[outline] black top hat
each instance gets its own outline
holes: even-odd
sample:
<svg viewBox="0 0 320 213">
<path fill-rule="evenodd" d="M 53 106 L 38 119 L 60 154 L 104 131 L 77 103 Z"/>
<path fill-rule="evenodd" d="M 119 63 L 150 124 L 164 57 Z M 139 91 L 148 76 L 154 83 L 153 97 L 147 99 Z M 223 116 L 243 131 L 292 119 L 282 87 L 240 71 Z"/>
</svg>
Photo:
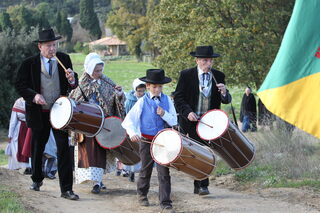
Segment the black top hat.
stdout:
<svg viewBox="0 0 320 213">
<path fill-rule="evenodd" d="M 190 55 L 194 57 L 203 58 L 216 58 L 220 56 L 220 54 L 214 53 L 213 47 L 211 46 L 197 46 L 195 52 L 190 52 Z"/>
<path fill-rule="evenodd" d="M 146 76 L 141 78 L 138 78 L 142 81 L 147 82 L 145 83 L 160 84 L 165 84 L 171 82 L 171 78 L 167 77 L 165 77 L 165 73 L 164 70 L 160 69 L 148 69 L 146 72 Z"/>
<path fill-rule="evenodd" d="M 62 38 L 63 37 L 59 36 L 56 37 L 54 33 L 53 29 L 45 29 L 47 30 L 39 31 L 39 39 L 34 41 L 35 42 L 45 42 L 54 41 Z"/>
</svg>

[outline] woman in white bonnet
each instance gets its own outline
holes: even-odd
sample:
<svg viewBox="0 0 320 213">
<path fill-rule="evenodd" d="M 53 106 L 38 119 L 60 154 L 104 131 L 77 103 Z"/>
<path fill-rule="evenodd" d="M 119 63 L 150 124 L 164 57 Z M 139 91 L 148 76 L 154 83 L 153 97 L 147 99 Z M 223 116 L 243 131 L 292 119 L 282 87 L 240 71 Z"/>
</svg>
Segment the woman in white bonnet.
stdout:
<svg viewBox="0 0 320 213">
<path fill-rule="evenodd" d="M 110 78 L 103 74 L 104 64 L 99 55 L 95 53 L 91 53 L 86 56 L 84 64 L 85 71 L 79 81 L 79 87 L 71 92 L 69 97 L 74 99 L 77 101 L 85 101 L 85 96 L 89 102 L 97 104 L 101 106 L 104 112 L 105 116 L 113 116 L 124 117 L 125 112 L 124 107 L 125 96 L 122 90 L 121 86 L 116 85 Z M 104 187 L 102 183 L 102 179 L 104 171 L 109 172 L 113 171 L 115 168 L 115 160 L 111 153 L 99 145 L 94 137 L 84 137 L 83 143 L 77 143 L 77 150 L 78 158 L 76 164 L 75 171 L 76 183 L 81 183 L 87 181 L 92 181 L 93 183 L 92 193 L 98 194 Z M 84 96 L 82 93 L 80 89 L 82 89 Z"/>
</svg>

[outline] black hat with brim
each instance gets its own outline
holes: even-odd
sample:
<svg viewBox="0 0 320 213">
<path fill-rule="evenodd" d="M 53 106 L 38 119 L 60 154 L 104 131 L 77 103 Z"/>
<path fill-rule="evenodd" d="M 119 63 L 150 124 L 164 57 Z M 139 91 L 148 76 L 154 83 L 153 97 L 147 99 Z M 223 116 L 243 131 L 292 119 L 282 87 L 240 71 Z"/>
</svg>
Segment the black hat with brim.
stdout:
<svg viewBox="0 0 320 213">
<path fill-rule="evenodd" d="M 147 82 L 145 83 L 158 84 L 165 84 L 171 82 L 171 78 L 165 76 L 165 74 L 164 70 L 160 69 L 148 69 L 146 72 L 146 76 L 144 77 L 138 78 L 142 81 Z"/>
<path fill-rule="evenodd" d="M 61 36 L 55 36 L 55 34 L 53 30 L 54 29 L 45 29 L 47 30 L 39 31 L 39 38 L 40 39 L 33 41 L 37 43 L 46 42 L 58 40 L 62 38 Z"/>
<path fill-rule="evenodd" d="M 190 52 L 190 55 L 194 57 L 201 58 L 215 58 L 220 57 L 220 54 L 216 53 L 215 54 L 212 46 L 197 46 L 196 49 L 196 51 Z"/>
</svg>

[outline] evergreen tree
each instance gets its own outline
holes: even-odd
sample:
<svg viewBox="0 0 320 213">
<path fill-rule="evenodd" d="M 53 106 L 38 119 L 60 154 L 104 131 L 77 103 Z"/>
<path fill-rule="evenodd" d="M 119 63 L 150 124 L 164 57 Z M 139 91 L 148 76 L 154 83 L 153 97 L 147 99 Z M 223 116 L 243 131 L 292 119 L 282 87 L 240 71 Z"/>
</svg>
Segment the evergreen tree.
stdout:
<svg viewBox="0 0 320 213">
<path fill-rule="evenodd" d="M 68 19 L 67 18 L 67 13 L 63 11 L 60 11 L 61 23 L 60 28 L 61 29 L 57 31 L 62 35 L 67 37 L 67 41 L 70 42 L 72 38 L 73 32 L 72 26 L 71 25 Z"/>
<path fill-rule="evenodd" d="M 80 24 L 84 29 L 88 30 L 90 35 L 94 38 L 101 38 L 102 33 L 100 27 L 99 21 L 97 16 L 95 12 L 94 11 L 94 7 L 93 0 L 81 0 L 80 3 Z"/>
<path fill-rule="evenodd" d="M 38 23 L 39 29 L 49 29 L 51 27 L 47 18 L 45 11 L 41 11 L 39 15 L 38 16 Z"/>
<path fill-rule="evenodd" d="M 4 12 L 0 14 L 0 31 L 3 31 L 9 29 L 9 30 L 13 28 L 10 18 L 10 15 L 6 12 Z"/>
</svg>

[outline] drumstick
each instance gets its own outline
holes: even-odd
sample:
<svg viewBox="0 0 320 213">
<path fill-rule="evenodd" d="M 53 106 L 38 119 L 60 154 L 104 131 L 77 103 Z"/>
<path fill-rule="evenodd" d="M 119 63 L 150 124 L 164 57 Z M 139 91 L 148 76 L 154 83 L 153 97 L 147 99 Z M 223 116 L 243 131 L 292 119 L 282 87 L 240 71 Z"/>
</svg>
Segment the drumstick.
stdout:
<svg viewBox="0 0 320 213">
<path fill-rule="evenodd" d="M 204 122 L 199 119 L 198 121 L 203 124 L 211 128 L 212 128 L 214 127 Z"/>
<path fill-rule="evenodd" d="M 67 69 L 66 68 L 58 58 L 55 54 L 54 57 L 64 70 L 67 74 Z"/>
<path fill-rule="evenodd" d="M 150 142 L 151 141 L 145 141 L 147 140 L 140 139 L 141 142 L 152 144 L 157 145 L 163 147 L 164 147 L 164 145 Z"/>
</svg>

